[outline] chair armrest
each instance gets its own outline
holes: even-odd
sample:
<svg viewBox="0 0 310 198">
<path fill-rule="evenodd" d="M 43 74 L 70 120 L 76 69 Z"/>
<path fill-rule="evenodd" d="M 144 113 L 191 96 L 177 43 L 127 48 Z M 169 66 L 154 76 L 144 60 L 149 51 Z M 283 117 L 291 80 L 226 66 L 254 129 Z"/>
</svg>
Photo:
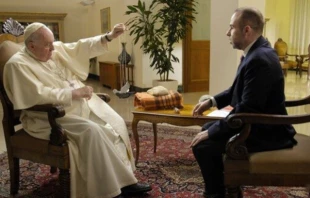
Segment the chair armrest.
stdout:
<svg viewBox="0 0 310 198">
<path fill-rule="evenodd" d="M 301 99 L 295 100 L 291 100 L 285 101 L 285 106 L 287 107 L 291 107 L 305 105 L 310 104 L 310 95 Z"/>
<path fill-rule="evenodd" d="M 228 117 L 227 120 L 228 123 L 231 128 L 236 128 L 243 127 L 240 133 L 232 137 L 228 142 L 226 146 L 226 154 L 229 159 L 241 160 L 245 160 L 249 157 L 247 149 L 245 145 L 245 141 L 248 137 L 250 133 L 251 128 L 251 124 L 298 124 L 308 122 L 310 122 L 310 114 L 296 115 L 278 115 L 264 114 L 242 113 L 236 113 L 238 114 L 233 114 Z"/>
<path fill-rule="evenodd" d="M 303 54 L 305 55 L 300 55 L 301 58 L 308 58 L 309 55 L 307 54 Z"/>
<path fill-rule="evenodd" d="M 283 55 L 285 56 L 279 55 L 278 56 L 279 60 L 282 61 L 286 61 L 287 60 L 287 56 Z"/>
<path fill-rule="evenodd" d="M 302 64 L 306 61 L 305 58 L 308 58 L 308 54 L 303 54 L 305 55 L 300 55 L 295 59 L 299 59 L 297 60 L 301 63 L 299 64 Z"/>
<path fill-rule="evenodd" d="M 62 105 L 45 104 L 43 105 L 36 105 L 25 110 L 36 111 L 43 112 L 47 112 L 52 110 L 56 110 L 59 115 L 59 117 L 63 117 L 65 114 L 65 112 Z"/>
<path fill-rule="evenodd" d="M 62 145 L 66 144 L 66 142 L 67 138 L 61 125 L 56 122 L 56 118 L 59 118 L 64 116 L 65 115 L 65 111 L 62 105 L 57 105 L 47 104 L 45 105 L 37 105 L 27 109 L 26 110 L 43 112 L 47 112 L 48 116 L 49 123 L 51 127 L 50 142 L 50 144 L 55 145 Z"/>
<path fill-rule="evenodd" d="M 308 122 L 310 122 L 310 114 L 294 115 L 285 115 L 265 114 L 245 113 L 237 113 L 235 114 L 231 114 L 228 118 L 228 122 L 229 126 L 233 128 L 237 128 L 242 126 L 245 124 L 273 124 L 277 125 L 284 124 L 298 124 Z"/>
<path fill-rule="evenodd" d="M 294 54 L 285 54 L 288 56 L 292 56 L 296 58 L 300 55 Z"/>
<path fill-rule="evenodd" d="M 107 103 L 110 102 L 111 99 L 109 95 L 105 93 L 96 93 L 97 96 L 101 98 L 101 99 Z"/>
</svg>

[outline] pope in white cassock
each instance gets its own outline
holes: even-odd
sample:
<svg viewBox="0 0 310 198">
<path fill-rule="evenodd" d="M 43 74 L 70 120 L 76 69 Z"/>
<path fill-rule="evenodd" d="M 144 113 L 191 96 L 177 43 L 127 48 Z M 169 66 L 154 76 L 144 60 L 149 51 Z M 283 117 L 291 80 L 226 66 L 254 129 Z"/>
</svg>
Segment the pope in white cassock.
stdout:
<svg viewBox="0 0 310 198">
<path fill-rule="evenodd" d="M 64 117 L 58 118 L 58 122 L 62 125 L 68 138 L 68 144 L 70 152 L 71 197 L 78 198 L 109 198 L 124 194 L 143 193 L 151 190 L 150 185 L 138 183 L 133 172 L 135 168 L 133 155 L 125 122 L 113 109 L 93 93 L 92 87 L 84 85 L 81 81 L 87 79 L 89 68 L 89 59 L 102 54 L 107 51 L 107 43 L 122 34 L 126 27 L 122 24 L 117 24 L 110 33 L 100 36 L 80 40 L 74 43 L 65 44 L 61 42 L 54 42 L 54 34 L 42 23 L 32 23 L 25 30 L 25 47 L 14 55 L 6 64 L 4 70 L 4 85 L 9 98 L 12 102 L 15 109 L 25 109 L 35 105 L 51 103 L 64 105 L 66 113 Z M 24 110 L 20 119 L 25 130 L 31 135 L 38 138 L 49 139 L 50 127 L 46 114 Z"/>
</svg>

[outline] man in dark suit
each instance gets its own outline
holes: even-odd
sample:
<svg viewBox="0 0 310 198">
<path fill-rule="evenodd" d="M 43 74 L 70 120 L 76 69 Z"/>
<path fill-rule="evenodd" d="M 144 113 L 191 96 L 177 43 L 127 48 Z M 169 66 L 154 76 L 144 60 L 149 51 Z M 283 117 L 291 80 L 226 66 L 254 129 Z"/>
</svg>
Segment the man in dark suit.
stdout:
<svg viewBox="0 0 310 198">
<path fill-rule="evenodd" d="M 215 96 L 200 102 L 196 105 L 192 116 L 198 116 L 211 107 L 215 106 L 220 109 L 228 105 L 234 107 L 230 114 L 239 113 L 256 113 L 277 114 L 288 115 L 285 107 L 284 78 L 276 52 L 271 48 L 268 42 L 262 36 L 264 22 L 264 18 L 259 10 L 252 8 L 238 8 L 231 17 L 230 26 L 227 34 L 234 49 L 243 50 L 243 57 L 240 64 L 234 81 L 231 87 Z M 229 128 L 226 118 L 215 122 L 204 125 L 201 132 L 195 136 L 191 144 L 194 155 L 200 167 L 205 184 L 205 189 L 204 196 L 210 198 L 221 198 L 225 196 L 222 155 L 225 151 L 225 147 L 228 139 L 242 130 Z M 246 142 L 249 152 L 253 152 L 280 149 L 294 146 L 297 142 L 294 140 L 295 130 L 291 125 L 268 125 L 258 124 L 252 126 L 250 135 Z"/>
</svg>

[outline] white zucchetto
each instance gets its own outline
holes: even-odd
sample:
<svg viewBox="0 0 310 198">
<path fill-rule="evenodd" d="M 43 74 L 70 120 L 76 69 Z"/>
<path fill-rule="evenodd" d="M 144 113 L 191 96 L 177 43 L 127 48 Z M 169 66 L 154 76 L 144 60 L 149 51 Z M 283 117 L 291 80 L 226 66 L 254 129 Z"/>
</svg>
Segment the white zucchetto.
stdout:
<svg viewBox="0 0 310 198">
<path fill-rule="evenodd" d="M 38 22 L 35 22 L 27 26 L 24 32 L 24 40 L 25 40 L 32 34 L 40 28 L 43 27 L 47 27 L 43 24 Z"/>
</svg>

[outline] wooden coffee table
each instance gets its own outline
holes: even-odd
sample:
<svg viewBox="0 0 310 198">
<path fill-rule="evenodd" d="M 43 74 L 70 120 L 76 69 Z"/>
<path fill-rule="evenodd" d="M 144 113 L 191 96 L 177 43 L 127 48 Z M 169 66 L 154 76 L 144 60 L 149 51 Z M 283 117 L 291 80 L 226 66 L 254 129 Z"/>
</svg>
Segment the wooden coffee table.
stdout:
<svg viewBox="0 0 310 198">
<path fill-rule="evenodd" d="M 192 112 L 195 105 L 184 105 L 184 109 L 180 109 L 179 113 L 176 113 L 174 109 L 166 110 L 149 110 L 147 111 L 143 109 L 138 108 L 132 111 L 133 115 L 132 128 L 134 138 L 136 145 L 136 154 L 135 163 L 137 164 L 139 157 L 139 150 L 140 152 L 139 143 L 139 137 L 137 129 L 137 126 L 140 121 L 144 121 L 152 123 L 154 136 L 154 153 L 156 152 L 157 140 L 157 123 L 164 123 L 171 124 L 177 126 L 196 126 L 194 125 L 203 126 L 206 122 L 215 121 L 221 119 L 221 117 L 215 117 L 205 116 L 193 117 Z M 205 115 L 213 111 L 214 109 L 206 111 L 204 115 Z"/>
</svg>

